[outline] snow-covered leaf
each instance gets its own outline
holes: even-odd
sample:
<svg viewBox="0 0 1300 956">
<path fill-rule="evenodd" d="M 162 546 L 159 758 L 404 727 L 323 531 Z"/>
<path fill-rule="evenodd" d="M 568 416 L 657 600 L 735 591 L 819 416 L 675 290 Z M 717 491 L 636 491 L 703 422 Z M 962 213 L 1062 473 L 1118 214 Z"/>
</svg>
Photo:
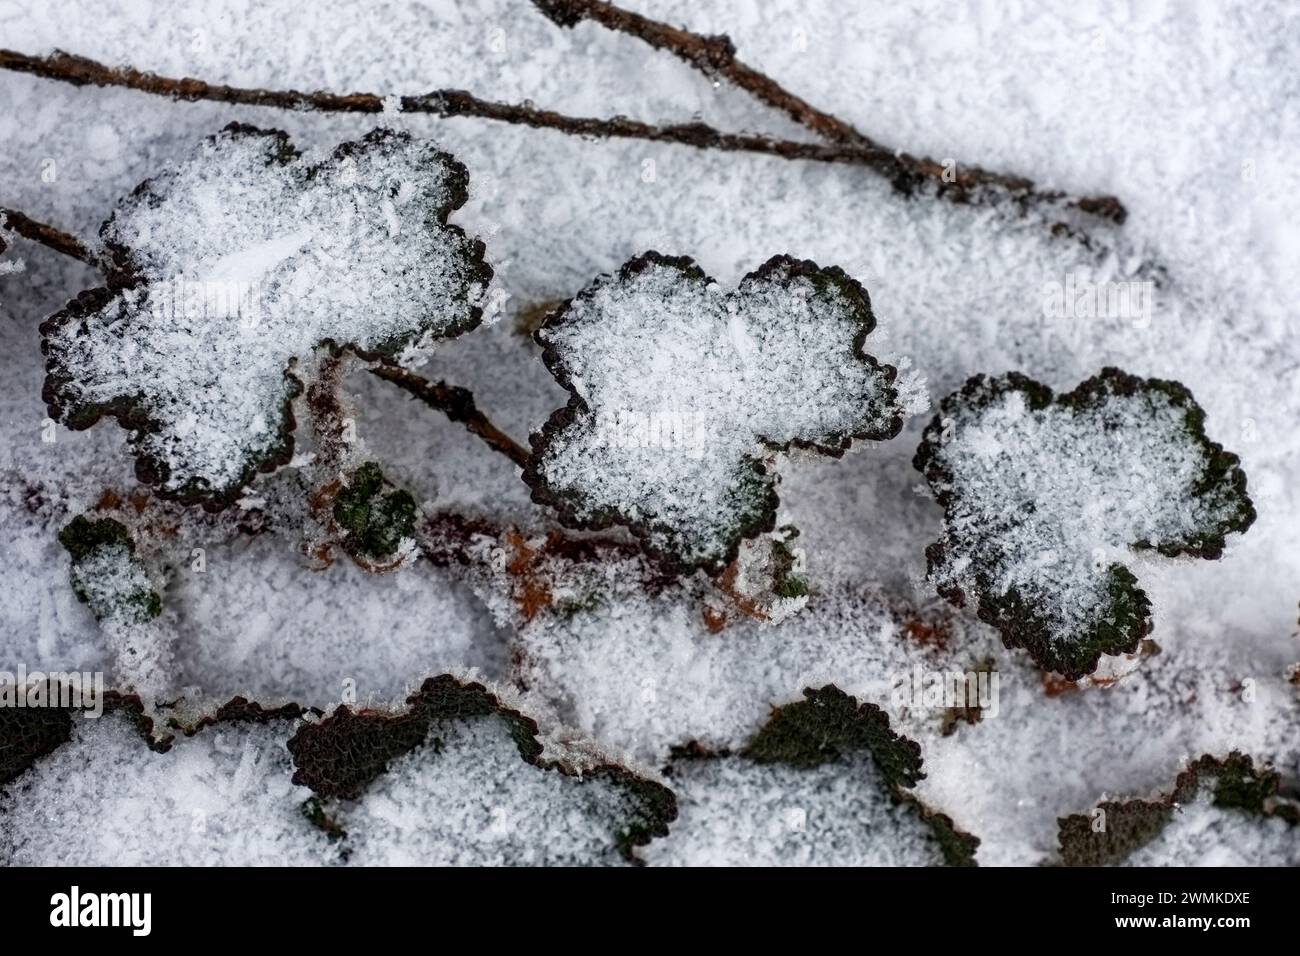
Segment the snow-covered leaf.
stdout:
<svg viewBox="0 0 1300 956">
<path fill-rule="evenodd" d="M 467 198 L 467 172 L 453 157 L 405 134 L 378 129 L 359 141 L 343 144 L 317 163 L 300 156 L 284 134 L 234 124 L 205 142 L 192 156 L 141 185 L 121 202 L 100 233 L 113 262 L 106 286 L 83 293 L 42 325 L 47 374 L 43 393 L 53 418 L 81 430 L 109 414 L 132 433 L 138 478 L 168 496 L 218 509 L 232 503 L 258 470 L 270 470 L 292 459 L 294 419 L 289 404 L 313 374 L 312 356 L 319 347 L 350 348 L 364 358 L 386 361 L 472 329 L 482 318 L 477 302 L 492 272 L 483 259 L 483 245 L 446 220 Z"/>
<path fill-rule="evenodd" d="M 1169 794 L 1152 800 L 1102 801 L 1090 813 L 1069 815 L 1058 820 L 1061 859 L 1068 865 L 1186 866 L 1300 866 L 1300 804 L 1280 795 L 1280 775 L 1274 770 L 1255 766 L 1251 757 L 1235 752 L 1222 759 L 1205 754 L 1180 774 Z"/>
<path fill-rule="evenodd" d="M 143 624 L 161 614 L 161 598 L 145 570 L 135 558 L 135 544 L 127 527 L 110 518 L 88 518 L 83 515 L 75 518 L 59 533 L 59 540 L 71 557 L 71 575 L 73 590 L 80 601 L 87 604 L 98 620 L 126 625 Z"/>
<path fill-rule="evenodd" d="M 153 742 L 138 699 L 112 696 L 102 718 L 46 708 L 21 721 L 0 720 L 0 749 L 14 757 L 0 764 L 0 864 L 57 864 L 328 865 L 563 865 L 636 863 L 638 848 L 665 833 L 676 812 L 675 798 L 665 786 L 580 744 L 544 738 L 535 722 L 503 703 L 483 686 L 446 675 L 426 680 L 402 712 L 339 708 L 324 720 L 302 723 L 299 705 L 267 709 L 238 697 L 192 723 L 175 723 L 176 736 Z"/>
<path fill-rule="evenodd" d="M 136 543 L 126 526 L 111 518 L 90 518 L 81 514 L 61 530 L 58 538 L 71 557 L 70 581 L 76 597 L 91 609 L 114 655 L 113 664 L 117 682 L 123 689 L 139 692 L 149 699 L 165 690 L 171 676 L 174 635 L 167 624 L 159 620 L 163 608 L 160 584 L 136 555 Z"/>
<path fill-rule="evenodd" d="M 1256 516 L 1237 457 L 1205 437 L 1204 413 L 1180 383 L 1136 377 L 1110 367 L 1058 398 L 1045 386 L 1015 372 L 1000 378 L 975 377 L 946 400 L 925 433 L 914 462 L 945 509 L 944 536 L 927 550 L 931 578 L 942 594 L 959 607 L 973 594 L 981 619 L 997 627 L 1008 647 L 1025 647 L 1039 665 L 1072 679 L 1093 671 L 1102 655 L 1133 652 L 1151 628 L 1150 602 L 1125 563 L 1134 549 L 1215 559 L 1223 554 L 1226 533 L 1246 530 Z"/>
<path fill-rule="evenodd" d="M 485 864 L 567 864 L 633 861 L 635 849 L 664 832 L 676 813 L 673 794 L 660 784 L 591 754 L 568 749 L 557 755 L 546 753 L 536 722 L 500 702 L 481 685 L 444 675 L 426 680 L 401 714 L 353 712 L 344 705 L 319 723 L 304 725 L 288 744 L 297 768 L 293 782 L 310 786 L 323 800 L 342 801 L 320 809 L 334 825 L 350 835 L 349 848 L 358 863 Z"/>
<path fill-rule="evenodd" d="M 973 865 L 978 839 L 957 829 L 950 818 L 925 806 L 909 790 L 922 775 L 918 745 L 892 732 L 885 714 L 831 686 L 805 692 L 805 699 L 775 709 L 769 721 L 742 752 L 714 754 L 692 748 L 682 749 L 669 769 L 681 816 L 665 840 L 653 842 L 646 853 L 651 865 L 799 865 L 894 866 Z"/>
<path fill-rule="evenodd" d="M 688 257 L 670 258 L 651 252 L 627 262 L 615 276 L 602 276 L 550 316 L 536 334 L 550 371 L 572 396 L 532 438 L 534 457 L 524 474 L 537 501 L 554 506 L 566 524 L 587 529 L 626 524 L 669 568 L 721 571 L 736 555 L 741 541 L 775 527 L 778 482 L 769 461 L 776 451 L 797 447 L 839 457 L 855 439 L 885 440 L 899 433 L 905 414 L 894 384 L 895 370 L 864 353 L 863 343 L 875 324 L 866 291 L 840 269 L 778 256 L 742 279 L 735 291 L 725 292 Z"/>
</svg>

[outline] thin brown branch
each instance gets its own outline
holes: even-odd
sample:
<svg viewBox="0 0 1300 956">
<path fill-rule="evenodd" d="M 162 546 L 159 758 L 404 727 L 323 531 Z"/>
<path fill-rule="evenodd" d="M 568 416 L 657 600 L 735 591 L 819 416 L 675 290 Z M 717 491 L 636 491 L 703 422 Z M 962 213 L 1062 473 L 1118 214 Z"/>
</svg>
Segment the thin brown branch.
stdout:
<svg viewBox="0 0 1300 956">
<path fill-rule="evenodd" d="M 787 90 L 771 78 L 738 59 L 735 45 L 727 35 L 702 35 L 655 20 L 600 0 L 533 0 L 534 5 L 550 20 L 562 27 L 573 27 L 586 19 L 609 30 L 633 36 L 654 48 L 672 54 L 711 78 L 721 77 L 765 103 L 783 112 L 800 125 L 827 141 L 865 145 L 875 145 L 865 136 L 846 122 L 819 109 Z"/>
<path fill-rule="evenodd" d="M 909 194 L 928 178 L 941 182 L 940 194 L 959 202 L 971 202 L 971 191 L 957 183 L 941 183 L 942 167 L 935 165 L 938 177 L 917 173 L 921 162 L 871 143 L 810 143 L 750 134 L 725 133 L 701 122 L 658 126 L 622 117 L 604 119 L 572 116 L 534 107 L 488 101 L 462 90 L 439 90 L 424 94 L 399 97 L 398 111 L 447 117 L 474 117 L 586 137 L 631 139 L 684 145 L 696 148 L 765 155 L 788 159 L 867 167 L 890 179 L 896 188 Z M 88 85 L 124 88 L 185 101 L 209 101 L 276 108 L 376 114 L 385 110 L 385 98 L 373 93 L 342 94 L 232 87 L 190 78 L 171 78 L 126 67 L 112 68 L 93 60 L 61 52 L 43 58 L 0 49 L 0 68 L 81 86 Z M 1113 197 L 1091 197 L 1070 202 L 1081 210 L 1120 221 L 1124 210 Z M 1039 193 L 1007 187 L 1015 200 L 1062 201 L 1067 198 L 1061 193 Z"/>
<path fill-rule="evenodd" d="M 451 421 L 464 424 L 469 431 L 480 438 L 494 450 L 504 455 L 522 469 L 527 463 L 530 453 L 493 424 L 476 406 L 473 395 L 469 390 L 442 382 L 432 382 L 407 370 L 391 366 L 381 366 L 371 369 L 372 374 L 396 385 L 431 407 L 444 413 Z"/>
<path fill-rule="evenodd" d="M 372 113 L 382 112 L 384 106 L 382 98 L 372 94 L 339 95 L 323 92 L 306 93 L 232 87 L 190 78 L 176 79 L 128 67 L 112 68 L 91 59 L 58 51 L 47 57 L 36 57 L 8 50 L 0 50 L 0 68 L 69 83 L 76 86 L 120 87 L 186 101 L 208 100 L 236 104 L 290 109 Z"/>
<path fill-rule="evenodd" d="M 315 463 L 323 474 L 333 478 L 343 469 L 353 443 L 349 435 L 351 420 L 339 392 L 346 369 L 341 355 L 328 354 L 321 359 L 318 371 L 306 393 L 306 403 L 311 415 L 311 422 L 316 448 Z"/>
<path fill-rule="evenodd" d="M 78 238 L 55 227 L 33 219 L 19 211 L 0 207 L 0 229 L 6 229 L 65 255 L 78 259 L 93 267 L 102 268 L 98 257 Z M 4 239 L 0 235 L 0 252 L 7 248 Z"/>
<path fill-rule="evenodd" d="M 990 187 L 1012 193 L 1023 205 L 1043 203 L 1068 205 L 1120 224 L 1127 216 L 1125 208 L 1115 196 L 1100 196 L 1072 199 L 1060 191 L 1041 191 L 1027 178 L 959 164 L 949 167 L 934 160 L 888 149 L 845 121 L 808 103 L 762 72 L 742 62 L 731 39 L 725 35 L 701 35 L 641 15 L 601 0 L 533 0 L 534 5 L 549 19 L 562 27 L 572 27 L 586 19 L 610 30 L 633 36 L 654 48 L 676 56 L 710 78 L 721 77 L 787 116 L 828 143 L 859 148 L 873 155 L 888 157 L 888 161 L 868 164 L 890 179 L 897 189 L 909 194 L 926 182 L 936 187 L 938 194 L 962 204 L 979 200 L 981 192 Z"/>
<path fill-rule="evenodd" d="M 589 137 L 624 138 L 676 143 L 706 149 L 759 153 L 785 158 L 860 165 L 889 164 L 889 154 L 854 148 L 836 148 L 819 144 L 773 139 L 762 136 L 724 133 L 701 123 L 655 126 L 623 117 L 608 119 L 576 117 L 533 107 L 487 101 L 461 90 L 441 90 L 398 98 L 399 111 L 449 117 L 475 117 Z M 280 91 L 213 84 L 193 78 L 171 78 L 126 67 L 112 68 L 87 58 L 60 52 L 42 58 L 0 49 L 0 68 L 77 85 L 124 88 L 185 101 L 208 101 L 288 109 L 364 113 L 381 113 L 385 105 L 384 97 L 369 93 L 336 94 L 328 92 Z"/>
</svg>

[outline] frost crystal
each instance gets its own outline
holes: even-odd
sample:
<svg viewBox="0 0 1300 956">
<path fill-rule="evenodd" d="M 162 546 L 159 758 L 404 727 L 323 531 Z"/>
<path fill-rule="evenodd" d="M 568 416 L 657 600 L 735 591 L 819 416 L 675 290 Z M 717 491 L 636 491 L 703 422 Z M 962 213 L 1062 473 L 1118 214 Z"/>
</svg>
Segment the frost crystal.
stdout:
<svg viewBox="0 0 1300 956">
<path fill-rule="evenodd" d="M 899 433 L 905 414 L 894 386 L 895 370 L 862 351 L 875 322 L 865 289 L 840 270 L 777 256 L 725 293 L 688 258 L 668 258 L 652 252 L 626 263 L 616 276 L 603 276 L 552 315 L 536 334 L 550 371 L 572 396 L 533 437 L 534 459 L 525 473 L 535 500 L 555 506 L 567 525 L 589 528 L 626 525 L 670 568 L 720 570 L 735 557 L 741 540 L 774 528 L 777 507 L 776 478 L 767 463 L 774 451 L 800 447 L 839 457 L 855 439 L 885 440 Z"/>
<path fill-rule="evenodd" d="M 256 472 L 289 462 L 293 447 L 290 403 L 312 371 L 302 368 L 319 346 L 350 347 L 365 359 L 392 360 L 405 350 L 463 333 L 479 323 L 482 311 L 474 304 L 491 275 L 480 243 L 446 220 L 466 200 L 467 172 L 453 157 L 407 135 L 378 129 L 314 165 L 301 158 L 284 134 L 234 124 L 202 145 L 190 159 L 147 181 L 123 200 L 100 232 L 114 263 L 106 287 L 85 292 L 41 326 L 48 371 L 43 394 L 53 417 L 81 430 L 108 414 L 133 433 L 138 478 L 169 496 L 218 508 L 230 504 Z"/>
<path fill-rule="evenodd" d="M 946 510 L 944 536 L 927 550 L 931 577 L 943 595 L 960 607 L 971 593 L 978 599 L 979 618 L 998 627 L 1008 647 L 1025 647 L 1039 665 L 1074 679 L 1095 669 L 1101 655 L 1132 652 L 1151 627 L 1149 600 L 1123 562 L 1132 549 L 1151 549 L 1168 556 L 1221 557 L 1227 532 L 1245 530 L 1255 518 L 1237 457 L 1205 437 L 1204 413 L 1178 382 L 1141 379 L 1110 367 L 1069 393 L 1055 398 L 1050 389 L 1014 372 L 1001 379 L 975 378 L 946 400 L 926 432 L 914 462 Z"/>
</svg>

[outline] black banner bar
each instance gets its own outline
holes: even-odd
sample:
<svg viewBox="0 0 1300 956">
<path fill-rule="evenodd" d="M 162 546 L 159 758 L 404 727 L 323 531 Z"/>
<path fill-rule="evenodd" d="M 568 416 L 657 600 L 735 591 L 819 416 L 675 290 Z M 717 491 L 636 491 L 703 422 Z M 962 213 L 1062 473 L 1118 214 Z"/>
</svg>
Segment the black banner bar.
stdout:
<svg viewBox="0 0 1300 956">
<path fill-rule="evenodd" d="M 1245 931 L 1287 932 L 1294 922 L 1295 870 L 1278 869 L 1132 870 L 1113 869 L 797 870 L 730 869 L 673 871 L 641 868 L 624 870 L 242 869 L 0 869 L 7 942 L 17 944 L 28 937 L 76 933 L 82 944 L 107 938 L 263 945 L 272 942 L 376 945 L 375 930 L 447 923 L 471 934 L 477 925 L 495 941 L 504 933 L 544 933 L 554 941 L 568 930 L 585 937 L 594 931 L 638 935 L 665 920 L 692 913 L 691 923 L 710 922 L 721 932 L 787 932 L 798 938 L 858 920 L 864 938 L 900 925 L 968 926 L 976 936 L 1040 930 L 1048 940 L 1070 933 L 1164 936 L 1182 941 L 1194 933 L 1222 943 Z"/>
</svg>

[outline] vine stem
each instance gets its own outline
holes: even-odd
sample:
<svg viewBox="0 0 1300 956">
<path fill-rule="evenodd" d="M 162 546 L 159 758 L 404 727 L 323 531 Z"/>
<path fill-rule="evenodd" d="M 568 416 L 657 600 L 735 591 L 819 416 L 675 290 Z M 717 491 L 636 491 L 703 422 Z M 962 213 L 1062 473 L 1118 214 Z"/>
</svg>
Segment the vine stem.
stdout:
<svg viewBox="0 0 1300 956">
<path fill-rule="evenodd" d="M 467 389 L 442 382 L 433 382 L 405 369 L 393 366 L 379 366 L 370 370 L 372 374 L 397 386 L 432 408 L 445 414 L 451 421 L 463 424 L 473 434 L 480 438 L 491 448 L 504 455 L 520 468 L 525 467 L 531 456 L 529 451 L 498 428 L 477 407 L 472 393 Z"/>
<path fill-rule="evenodd" d="M 19 211 L 0 207 L 0 226 L 30 240 L 34 241 L 62 254 L 75 258 L 95 268 L 103 268 L 99 258 L 88 246 L 75 236 L 46 223 L 38 221 Z M 6 243 L 0 235 L 0 252 L 4 251 Z"/>
</svg>

